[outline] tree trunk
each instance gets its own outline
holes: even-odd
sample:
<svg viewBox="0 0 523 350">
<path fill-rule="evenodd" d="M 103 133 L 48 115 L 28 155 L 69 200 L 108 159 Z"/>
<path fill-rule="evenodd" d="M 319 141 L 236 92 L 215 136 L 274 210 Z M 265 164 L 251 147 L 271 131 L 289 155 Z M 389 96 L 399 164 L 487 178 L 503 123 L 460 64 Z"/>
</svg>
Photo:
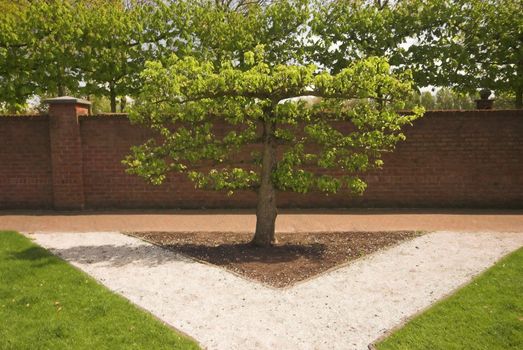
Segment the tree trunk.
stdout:
<svg viewBox="0 0 523 350">
<path fill-rule="evenodd" d="M 522 109 L 523 107 L 523 88 L 521 88 L 516 91 L 515 108 L 518 109 Z"/>
<path fill-rule="evenodd" d="M 116 97 L 116 93 L 114 87 L 115 86 L 111 83 L 110 82 L 109 89 L 110 97 L 110 101 L 111 113 L 116 113 L 116 107 L 117 109 L 116 103 L 117 105 Z"/>
<path fill-rule="evenodd" d="M 272 173 L 276 164 L 276 143 L 274 137 L 275 122 L 264 122 L 263 139 L 263 155 L 260 184 L 258 191 L 256 218 L 256 229 L 254 237 L 251 242 L 255 246 L 267 247 L 276 243 L 275 234 L 275 223 L 277 215 L 276 198 L 276 190 L 272 181 Z"/>
<path fill-rule="evenodd" d="M 127 101 L 125 96 L 122 96 L 120 99 L 120 112 L 123 113 L 125 109 Z"/>
<path fill-rule="evenodd" d="M 515 97 L 515 109 L 519 109 L 523 108 L 523 59 L 520 59 L 518 64 L 517 71 L 517 75 Z"/>
<path fill-rule="evenodd" d="M 60 66 L 57 66 L 58 71 L 57 72 L 58 76 L 57 77 L 57 92 L 59 97 L 65 96 L 66 94 L 65 87 L 63 81 L 63 72 Z"/>
</svg>

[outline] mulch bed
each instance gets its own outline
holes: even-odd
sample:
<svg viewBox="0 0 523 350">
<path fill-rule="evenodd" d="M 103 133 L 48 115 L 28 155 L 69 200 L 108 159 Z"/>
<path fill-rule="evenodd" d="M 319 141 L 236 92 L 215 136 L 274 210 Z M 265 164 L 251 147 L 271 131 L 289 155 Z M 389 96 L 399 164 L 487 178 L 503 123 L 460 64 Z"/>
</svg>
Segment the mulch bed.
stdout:
<svg viewBox="0 0 523 350">
<path fill-rule="evenodd" d="M 248 244 L 253 235 L 246 233 L 219 233 L 215 232 L 197 233 L 138 232 L 129 234 L 196 259 L 225 268 L 245 277 L 278 288 L 282 288 L 312 277 L 336 266 L 361 257 L 406 240 L 419 236 L 421 232 L 407 231 L 396 232 L 351 232 L 307 233 L 277 233 L 278 244 L 269 248 L 254 247 Z"/>
</svg>

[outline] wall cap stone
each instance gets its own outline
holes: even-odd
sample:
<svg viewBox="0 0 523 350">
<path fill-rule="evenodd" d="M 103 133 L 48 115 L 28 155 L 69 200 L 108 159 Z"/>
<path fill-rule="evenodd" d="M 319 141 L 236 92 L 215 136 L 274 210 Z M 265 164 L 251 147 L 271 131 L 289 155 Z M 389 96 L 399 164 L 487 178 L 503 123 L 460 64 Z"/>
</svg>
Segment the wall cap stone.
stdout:
<svg viewBox="0 0 523 350">
<path fill-rule="evenodd" d="M 73 97 L 69 96 L 63 96 L 61 97 L 46 99 L 42 102 L 52 105 L 55 104 L 72 104 L 90 106 L 91 102 L 87 100 Z"/>
</svg>

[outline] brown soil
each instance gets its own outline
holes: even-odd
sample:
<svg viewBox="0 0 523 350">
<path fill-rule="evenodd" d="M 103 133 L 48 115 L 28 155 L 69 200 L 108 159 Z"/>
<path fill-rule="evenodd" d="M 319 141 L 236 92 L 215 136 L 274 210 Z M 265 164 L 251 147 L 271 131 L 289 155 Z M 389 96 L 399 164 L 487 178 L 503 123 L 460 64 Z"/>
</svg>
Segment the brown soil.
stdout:
<svg viewBox="0 0 523 350">
<path fill-rule="evenodd" d="M 137 232 L 129 234 L 196 259 L 225 268 L 247 278 L 278 288 L 286 287 L 319 274 L 336 266 L 369 254 L 381 249 L 420 235 L 418 231 L 400 231 L 396 232 L 345 232 L 313 233 L 277 233 L 278 244 L 269 248 L 254 247 L 248 244 L 253 235 L 245 233 L 218 233 L 214 232 L 198 233 Z"/>
</svg>

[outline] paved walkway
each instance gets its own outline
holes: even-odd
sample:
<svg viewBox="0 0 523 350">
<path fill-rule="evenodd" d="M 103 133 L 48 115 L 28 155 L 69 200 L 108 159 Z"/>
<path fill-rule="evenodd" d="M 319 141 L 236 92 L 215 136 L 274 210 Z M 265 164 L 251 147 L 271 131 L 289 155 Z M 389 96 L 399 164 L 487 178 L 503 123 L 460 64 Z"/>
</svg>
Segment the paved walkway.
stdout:
<svg viewBox="0 0 523 350">
<path fill-rule="evenodd" d="M 222 269 L 199 263 L 137 239 L 114 233 L 48 233 L 31 235 L 36 241 L 91 275 L 104 284 L 178 329 L 194 337 L 207 349 L 290 349 L 366 349 L 369 343 L 410 316 L 451 292 L 509 252 L 523 246 L 523 233 L 501 233 L 439 232 L 428 234 L 375 254 L 290 288 L 281 290 L 269 288 L 236 276 Z M 330 227 L 329 220 L 321 219 L 321 224 L 305 216 L 305 220 L 315 224 L 313 228 L 323 230 Z M 286 229 L 295 229 L 296 219 L 287 219 Z M 344 229 L 353 227 L 352 221 L 345 223 Z M 172 221 L 175 227 L 183 227 L 176 221 Z M 186 218 L 184 225 L 194 221 Z M 397 224 L 394 229 L 406 228 Z M 210 225 L 207 221 L 199 224 Z"/>
<path fill-rule="evenodd" d="M 470 231 L 523 232 L 523 210 L 515 211 L 463 210 L 433 210 L 429 211 L 419 210 L 363 210 L 308 210 L 282 211 L 278 217 L 276 228 L 279 232 L 361 231 L 410 230 L 434 231 L 439 230 Z M 138 211 L 62 213 L 50 212 L 17 213 L 0 211 L 0 229 L 12 229 L 24 232 L 83 232 L 106 231 L 206 231 L 218 231 L 237 232 L 254 231 L 255 223 L 255 216 L 252 211 L 230 210 L 201 210 L 199 211 Z"/>
</svg>

